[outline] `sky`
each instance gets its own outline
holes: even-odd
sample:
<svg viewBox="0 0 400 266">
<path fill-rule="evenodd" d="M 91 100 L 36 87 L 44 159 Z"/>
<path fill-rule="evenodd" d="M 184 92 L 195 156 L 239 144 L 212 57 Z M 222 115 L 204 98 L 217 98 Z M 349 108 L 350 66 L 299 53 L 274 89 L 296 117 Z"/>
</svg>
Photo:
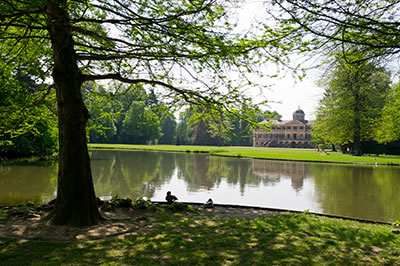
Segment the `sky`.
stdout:
<svg viewBox="0 0 400 266">
<path fill-rule="evenodd" d="M 289 76 L 281 80 L 276 81 L 274 85 L 272 85 L 270 89 L 265 89 L 263 92 L 264 96 L 268 99 L 270 110 L 275 111 L 282 115 L 282 120 L 290 120 L 294 111 L 300 107 L 304 112 L 307 120 L 315 120 L 316 117 L 315 112 L 318 106 L 318 102 L 322 95 L 323 89 L 317 86 L 316 83 L 318 77 L 310 75 L 305 77 L 304 80 L 295 82 L 293 78 L 289 74 Z"/>
</svg>

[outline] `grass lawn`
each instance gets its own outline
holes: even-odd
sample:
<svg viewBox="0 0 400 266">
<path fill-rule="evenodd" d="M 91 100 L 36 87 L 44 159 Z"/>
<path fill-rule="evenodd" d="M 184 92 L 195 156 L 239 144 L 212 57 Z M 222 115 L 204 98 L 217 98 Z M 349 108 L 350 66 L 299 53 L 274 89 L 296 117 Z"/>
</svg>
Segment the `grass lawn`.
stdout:
<svg viewBox="0 0 400 266">
<path fill-rule="evenodd" d="M 360 157 L 343 154 L 340 152 L 321 152 L 311 149 L 293 149 L 271 148 L 236 147 L 195 146 L 158 145 L 137 145 L 115 144 L 91 144 L 88 146 L 92 149 L 121 149 L 144 150 L 166 151 L 183 152 L 202 152 L 209 153 L 213 155 L 239 157 L 246 157 L 267 159 L 282 160 L 304 161 L 323 162 L 346 163 L 352 163 L 375 164 L 376 162 L 379 164 L 400 165 L 400 156 L 394 155 L 364 156 Z"/>
<path fill-rule="evenodd" d="M 155 265 L 222 265 L 226 264 L 243 265 L 309 265 L 313 264 L 356 265 L 361 264 L 384 265 L 394 265 L 400 262 L 400 236 L 391 232 L 393 226 L 385 225 L 375 225 L 316 216 L 308 214 L 283 214 L 276 216 L 261 217 L 249 220 L 233 218 L 227 219 L 193 213 L 170 212 L 156 213 L 139 230 L 123 237 L 105 240 L 66 242 L 62 243 L 20 240 L 0 238 L 0 265 L 7 265 Z"/>
</svg>

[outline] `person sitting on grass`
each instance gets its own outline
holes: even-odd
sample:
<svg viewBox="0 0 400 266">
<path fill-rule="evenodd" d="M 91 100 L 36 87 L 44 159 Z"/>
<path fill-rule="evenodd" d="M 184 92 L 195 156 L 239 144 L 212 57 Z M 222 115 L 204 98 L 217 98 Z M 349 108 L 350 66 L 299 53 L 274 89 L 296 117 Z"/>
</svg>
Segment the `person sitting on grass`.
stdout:
<svg viewBox="0 0 400 266">
<path fill-rule="evenodd" d="M 178 198 L 176 196 L 172 195 L 170 191 L 168 191 L 165 199 L 166 199 L 168 204 L 171 204 L 178 200 Z"/>
</svg>

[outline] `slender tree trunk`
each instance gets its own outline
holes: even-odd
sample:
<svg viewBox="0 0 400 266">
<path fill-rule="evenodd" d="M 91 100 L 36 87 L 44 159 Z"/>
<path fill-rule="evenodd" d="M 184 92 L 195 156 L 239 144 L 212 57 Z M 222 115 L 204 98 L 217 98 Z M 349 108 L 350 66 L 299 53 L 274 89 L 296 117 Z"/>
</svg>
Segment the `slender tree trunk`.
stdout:
<svg viewBox="0 0 400 266">
<path fill-rule="evenodd" d="M 335 145 L 336 144 L 331 144 L 332 152 L 336 152 L 337 151 Z"/>
<path fill-rule="evenodd" d="M 54 60 L 54 67 L 52 75 L 56 89 L 59 119 L 59 156 L 58 183 L 56 203 L 51 220 L 53 224 L 63 225 L 82 226 L 95 224 L 99 222 L 100 216 L 95 195 L 92 179 L 85 129 L 89 114 L 82 100 L 81 89 L 82 84 L 80 71 L 78 67 L 71 34 L 69 17 L 67 13 L 63 8 L 67 1 L 50 0 L 47 7 L 48 23 L 48 28 L 51 38 Z"/>
<path fill-rule="evenodd" d="M 360 87 L 358 84 L 359 82 L 358 77 L 359 79 L 359 75 L 358 71 L 355 75 L 355 80 L 353 84 L 354 94 L 354 130 L 353 143 L 354 147 L 353 151 L 353 155 L 357 156 L 361 156 L 362 155 L 361 148 L 361 123 L 360 119 L 361 113 L 360 107 L 361 109 L 360 102 Z"/>
</svg>

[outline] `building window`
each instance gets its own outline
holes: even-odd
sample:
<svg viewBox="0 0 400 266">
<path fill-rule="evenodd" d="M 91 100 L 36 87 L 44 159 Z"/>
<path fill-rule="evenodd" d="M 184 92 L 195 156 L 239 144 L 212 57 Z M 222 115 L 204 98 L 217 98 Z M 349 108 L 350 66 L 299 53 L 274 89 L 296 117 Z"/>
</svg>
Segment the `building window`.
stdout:
<svg viewBox="0 0 400 266">
<path fill-rule="evenodd" d="M 303 126 L 302 127 L 301 125 L 300 130 L 303 130 Z"/>
<path fill-rule="evenodd" d="M 294 125 L 293 130 L 297 130 L 297 127 L 295 126 Z"/>
<path fill-rule="evenodd" d="M 290 130 L 291 128 L 291 126 L 287 126 L 287 129 Z"/>
</svg>

